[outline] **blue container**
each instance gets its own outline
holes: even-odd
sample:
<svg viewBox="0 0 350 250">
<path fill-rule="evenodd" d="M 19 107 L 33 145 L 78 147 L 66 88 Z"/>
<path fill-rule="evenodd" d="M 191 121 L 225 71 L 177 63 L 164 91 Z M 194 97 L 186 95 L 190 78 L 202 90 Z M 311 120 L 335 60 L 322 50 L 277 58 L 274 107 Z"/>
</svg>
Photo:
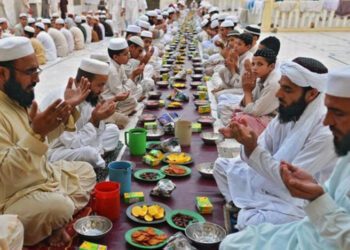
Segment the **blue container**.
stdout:
<svg viewBox="0 0 350 250">
<path fill-rule="evenodd" d="M 115 162 L 111 162 L 108 164 L 109 176 L 109 180 L 111 181 L 120 183 L 120 193 L 122 196 L 127 192 L 131 192 L 131 179 L 132 169 L 133 165 L 132 162 L 126 161 L 113 161 Z"/>
</svg>

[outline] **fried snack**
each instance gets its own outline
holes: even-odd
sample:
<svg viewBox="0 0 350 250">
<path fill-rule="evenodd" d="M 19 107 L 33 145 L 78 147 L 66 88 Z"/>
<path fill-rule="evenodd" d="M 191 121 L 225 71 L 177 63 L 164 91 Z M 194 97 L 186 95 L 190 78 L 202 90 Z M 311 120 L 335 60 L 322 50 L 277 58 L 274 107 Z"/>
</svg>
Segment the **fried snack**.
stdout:
<svg viewBox="0 0 350 250">
<path fill-rule="evenodd" d="M 168 238 L 166 234 L 159 234 L 159 235 L 155 232 L 154 228 L 149 227 L 143 230 L 139 230 L 132 233 L 132 239 L 135 243 L 140 244 L 146 246 L 154 246 L 159 244 L 163 242 Z"/>
<path fill-rule="evenodd" d="M 170 166 L 163 171 L 167 174 L 176 175 L 182 175 L 186 173 L 186 170 L 180 166 L 176 165 L 168 165 Z"/>
</svg>

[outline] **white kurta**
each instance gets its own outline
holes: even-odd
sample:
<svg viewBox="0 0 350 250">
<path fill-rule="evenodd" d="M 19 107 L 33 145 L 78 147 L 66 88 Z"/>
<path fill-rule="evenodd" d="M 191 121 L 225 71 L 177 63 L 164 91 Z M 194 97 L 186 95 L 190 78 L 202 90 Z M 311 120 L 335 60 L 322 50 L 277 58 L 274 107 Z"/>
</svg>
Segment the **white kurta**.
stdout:
<svg viewBox="0 0 350 250">
<path fill-rule="evenodd" d="M 79 50 L 84 49 L 84 35 L 82 31 L 77 27 L 72 27 L 70 30 L 73 36 L 74 40 L 74 48 L 75 50 Z"/>
<path fill-rule="evenodd" d="M 74 49 L 74 41 L 73 34 L 70 32 L 71 31 L 65 28 L 62 28 L 60 31 L 62 32 L 66 40 L 68 45 L 68 49 L 69 53 L 72 53 Z"/>
<path fill-rule="evenodd" d="M 131 93 L 132 96 L 137 100 L 142 96 L 143 90 L 143 82 L 142 75 L 140 75 L 135 79 L 136 87 L 134 87 L 132 92 Z M 140 62 L 140 61 L 136 59 L 131 58 L 127 61 L 129 62 L 125 65 L 124 66 L 125 72 L 128 78 L 131 74 L 133 70 L 134 70 L 139 66 Z M 146 70 L 146 67 L 145 68 Z"/>
<path fill-rule="evenodd" d="M 127 113 L 132 112 L 136 108 L 137 104 L 136 98 L 133 96 L 134 90 L 138 88 L 137 84 L 135 82 L 128 78 L 125 72 L 124 66 L 119 64 L 112 60 L 111 59 L 109 75 L 107 83 L 104 90 L 102 94 L 103 99 L 107 100 L 122 92 L 130 91 L 130 96 L 125 100 L 117 103 L 117 110 L 123 113 Z"/>
<path fill-rule="evenodd" d="M 94 108 L 89 102 L 82 102 L 79 106 L 80 117 L 76 123 L 76 131 L 72 132 L 65 131 L 55 140 L 50 144 L 50 148 L 48 152 L 48 159 L 53 162 L 64 159 L 64 160 L 75 161 L 84 161 L 89 163 L 95 167 L 105 167 L 105 162 L 101 156 L 105 152 L 114 150 L 117 145 L 119 138 L 119 130 L 117 126 L 113 124 L 105 124 L 102 120 L 98 128 L 97 128 L 90 122 L 91 114 Z"/>
<path fill-rule="evenodd" d="M 237 207 L 241 208 L 238 218 L 237 227 L 241 229 L 248 225 L 256 225 L 265 222 L 269 222 L 275 224 L 279 224 L 303 218 L 305 215 L 303 208 L 305 204 L 303 200 L 292 198 L 285 186 L 280 176 L 280 162 L 284 160 L 296 166 L 303 168 L 313 175 L 318 181 L 322 182 L 328 178 L 330 173 L 335 165 L 336 159 L 332 143 L 333 137 L 328 127 L 323 126 L 324 111 L 318 110 L 322 108 L 323 96 L 318 96 L 306 109 L 297 122 L 290 122 L 285 124 L 281 124 L 277 117 L 271 121 L 263 133 L 259 136 L 257 148 L 252 153 L 248 159 L 242 150 L 241 155 L 233 159 L 228 159 L 220 158 L 216 161 L 214 171 L 214 176 L 220 190 L 228 201 L 232 200 Z"/>
<path fill-rule="evenodd" d="M 127 23 L 127 25 L 134 24 L 139 16 L 139 9 L 141 9 L 141 2 L 144 0 L 131 0 L 125 1 L 127 0 L 121 0 L 121 7 L 124 8 L 125 8 L 125 19 Z"/>
<path fill-rule="evenodd" d="M 100 27 L 102 35 L 102 40 L 105 39 L 105 28 L 103 24 L 102 23 L 98 23 L 99 28 Z"/>
<path fill-rule="evenodd" d="M 41 31 L 37 36 L 36 38 L 42 43 L 45 49 L 45 54 L 47 61 L 53 61 L 57 59 L 57 52 L 56 47 L 54 41 L 50 35 L 46 32 L 45 31 Z"/>
<path fill-rule="evenodd" d="M 62 32 L 54 28 L 49 28 L 48 33 L 52 38 L 55 44 L 57 52 L 57 56 L 60 57 L 65 57 L 67 56 L 69 51 L 68 48 L 68 44 L 66 39 Z"/>
<path fill-rule="evenodd" d="M 247 249 L 278 249 L 291 250 L 314 249 L 328 249 L 326 250 L 350 249 L 350 198 L 349 200 L 350 188 L 349 182 L 350 176 L 350 153 L 339 161 L 332 175 L 325 185 L 325 189 L 326 193 L 317 199 L 309 203 L 305 208 L 307 216 L 301 221 L 289 223 L 281 225 L 264 224 L 256 226 L 250 226 L 238 233 L 227 236 L 220 246 L 220 250 Z"/>
<path fill-rule="evenodd" d="M 86 33 L 86 43 L 91 43 L 92 37 L 92 27 L 90 26 L 86 23 L 83 23 L 81 24 L 84 29 L 85 29 Z"/>
</svg>

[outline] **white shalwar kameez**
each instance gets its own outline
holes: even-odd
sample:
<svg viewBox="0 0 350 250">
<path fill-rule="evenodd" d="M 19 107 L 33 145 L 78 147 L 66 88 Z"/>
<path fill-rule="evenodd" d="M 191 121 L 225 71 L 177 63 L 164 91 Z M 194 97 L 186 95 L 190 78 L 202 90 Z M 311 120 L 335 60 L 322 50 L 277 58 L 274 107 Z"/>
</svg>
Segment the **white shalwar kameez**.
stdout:
<svg viewBox="0 0 350 250">
<path fill-rule="evenodd" d="M 37 36 L 36 38 L 42 43 L 45 49 L 45 54 L 47 62 L 48 61 L 53 61 L 57 59 L 57 52 L 56 47 L 54 41 L 50 35 L 46 32 L 44 31 L 40 31 Z"/>
<path fill-rule="evenodd" d="M 105 166 L 105 162 L 101 156 L 103 153 L 114 150 L 116 148 L 119 138 L 119 130 L 117 126 L 113 124 L 106 124 L 101 120 L 98 129 L 90 122 L 91 114 L 94 108 L 90 103 L 85 101 L 79 105 L 78 109 L 80 113 L 80 116 L 76 123 L 76 132 L 71 132 L 65 131 L 56 139 L 50 144 L 50 148 L 48 152 L 48 159 L 52 162 L 60 160 L 77 161 L 82 161 L 90 163 L 92 166 L 104 168 Z"/>
<path fill-rule="evenodd" d="M 240 232 L 229 235 L 224 239 L 220 246 L 220 250 L 249 250 L 272 249 L 295 250 L 329 250 L 350 249 L 350 239 L 349 235 L 350 229 L 350 198 L 349 200 L 350 188 L 349 182 L 350 176 L 350 153 L 340 159 L 330 178 L 325 184 L 325 194 L 310 203 L 305 207 L 306 217 L 300 221 L 277 225 L 266 223 L 256 226 L 250 226 Z"/>
<path fill-rule="evenodd" d="M 323 121 L 325 110 L 323 103 L 324 96 L 320 94 L 315 100 L 311 102 L 297 122 L 280 123 L 277 117 L 272 120 L 258 139 L 258 145 L 248 159 L 241 149 L 241 155 L 233 159 L 217 158 L 214 169 L 214 176 L 221 192 L 225 197 L 226 201 L 231 201 L 242 210 L 238 214 L 237 228 L 242 229 L 248 225 L 255 225 L 267 222 L 279 224 L 301 219 L 305 216 L 303 208 L 305 204 L 304 200 L 293 198 L 284 185 L 280 175 L 280 162 L 283 160 L 306 170 L 314 176 L 316 180 L 323 182 L 328 178 L 336 162 L 336 157 L 333 147 L 333 137 L 328 127 L 323 126 Z"/>
<path fill-rule="evenodd" d="M 67 28 L 63 28 L 59 31 L 61 31 L 65 37 L 66 40 L 68 45 L 68 49 L 69 53 L 72 53 L 74 49 L 74 39 L 73 35 L 70 30 L 66 29 Z"/>
<path fill-rule="evenodd" d="M 139 16 L 139 11 L 141 8 L 141 2 L 144 0 L 121 0 L 121 7 L 124 8 L 125 8 L 125 19 L 127 23 L 127 25 L 134 24 L 135 24 Z"/>
<path fill-rule="evenodd" d="M 102 94 L 103 99 L 107 100 L 122 92 L 130 91 L 130 96 L 125 100 L 117 103 L 117 111 L 121 113 L 128 114 L 132 112 L 137 106 L 137 102 L 135 96 L 133 95 L 138 87 L 136 83 L 127 77 L 125 71 L 124 66 L 119 64 L 112 60 L 111 59 L 110 66 L 110 70 L 107 83 L 104 90 Z M 141 91 L 140 93 L 142 93 L 142 89 Z"/>
</svg>

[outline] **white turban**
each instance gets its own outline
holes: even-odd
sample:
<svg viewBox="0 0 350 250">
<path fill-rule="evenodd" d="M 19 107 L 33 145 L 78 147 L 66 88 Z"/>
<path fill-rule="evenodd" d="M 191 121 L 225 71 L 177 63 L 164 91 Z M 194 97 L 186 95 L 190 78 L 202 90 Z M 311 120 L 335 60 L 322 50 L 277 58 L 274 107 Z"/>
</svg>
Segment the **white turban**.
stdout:
<svg viewBox="0 0 350 250">
<path fill-rule="evenodd" d="M 327 79 L 327 75 L 329 74 L 320 74 L 312 72 L 304 67 L 294 62 L 288 61 L 282 63 L 280 67 L 281 73 L 283 75 L 287 76 L 289 80 L 290 80 L 295 84 L 301 87 L 311 87 L 316 89 L 321 92 L 325 92 L 325 86 Z"/>
<path fill-rule="evenodd" d="M 326 86 L 326 94 L 333 96 L 345 98 L 350 98 L 350 66 L 347 66 L 342 68 L 335 71 L 333 71 L 328 74 L 328 78 Z"/>
</svg>

